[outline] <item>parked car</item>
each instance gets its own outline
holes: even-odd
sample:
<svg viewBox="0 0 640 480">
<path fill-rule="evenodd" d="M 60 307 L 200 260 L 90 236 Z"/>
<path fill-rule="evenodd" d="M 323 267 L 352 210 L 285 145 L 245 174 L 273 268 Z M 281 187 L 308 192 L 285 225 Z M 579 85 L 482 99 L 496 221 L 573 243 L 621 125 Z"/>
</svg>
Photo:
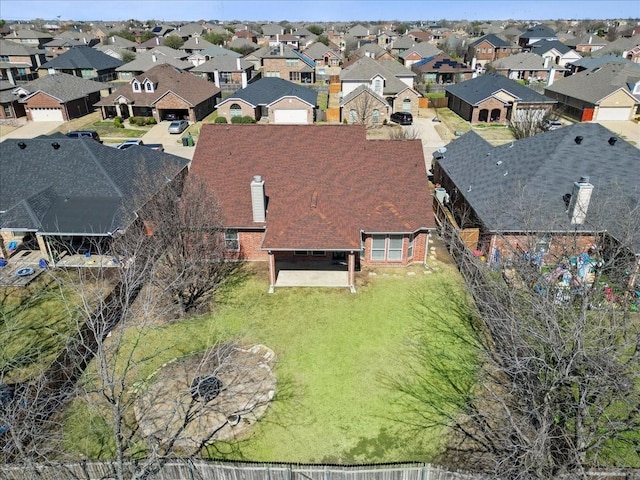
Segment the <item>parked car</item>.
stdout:
<svg viewBox="0 0 640 480">
<path fill-rule="evenodd" d="M 563 125 L 560 121 L 556 120 L 547 120 L 543 122 L 542 129 L 546 131 L 550 131 L 558 129 L 562 127 Z"/>
<path fill-rule="evenodd" d="M 396 113 L 392 113 L 390 117 L 391 121 L 397 123 L 401 125 L 412 125 L 413 117 L 412 119 L 412 114 L 407 112 L 394 112 Z"/>
<path fill-rule="evenodd" d="M 83 138 L 92 139 L 101 143 L 103 143 L 99 136 L 97 132 L 93 130 L 81 130 L 77 131 L 71 131 L 66 134 L 67 137 L 72 138 Z"/>
<path fill-rule="evenodd" d="M 164 151 L 164 148 L 162 144 L 145 144 L 142 140 L 138 139 L 130 139 L 120 144 L 115 146 L 115 148 L 123 150 L 129 148 L 133 146 L 144 146 L 152 149 L 158 151 Z"/>
<path fill-rule="evenodd" d="M 177 134 L 181 133 L 189 127 L 189 122 L 185 120 L 177 120 L 171 122 L 168 128 L 168 132 L 172 134 Z"/>
</svg>

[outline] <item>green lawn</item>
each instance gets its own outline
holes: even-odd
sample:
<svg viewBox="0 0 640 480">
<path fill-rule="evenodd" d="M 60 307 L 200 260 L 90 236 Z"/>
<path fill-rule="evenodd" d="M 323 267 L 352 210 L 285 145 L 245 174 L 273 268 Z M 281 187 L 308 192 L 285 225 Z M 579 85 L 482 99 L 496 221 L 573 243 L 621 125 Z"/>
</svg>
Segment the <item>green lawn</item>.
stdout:
<svg viewBox="0 0 640 480">
<path fill-rule="evenodd" d="M 398 403 L 398 394 L 386 385 L 386 378 L 395 377 L 406 369 L 407 342 L 417 321 L 414 314 L 416 292 L 425 292 L 437 308 L 441 282 L 456 276 L 454 268 L 443 265 L 441 271 L 427 275 L 420 269 L 411 277 L 404 268 L 372 277 L 362 273 L 364 282 L 353 295 L 346 289 L 279 289 L 269 295 L 265 272 L 250 276 L 240 286 L 235 286 L 221 295 L 215 313 L 147 330 L 136 354 L 138 358 L 155 357 L 136 371 L 137 380 L 144 379 L 166 361 L 203 350 L 221 336 L 241 337 L 243 345 L 264 344 L 276 352 L 276 374 L 278 383 L 275 400 L 249 437 L 238 444 L 240 453 L 229 454 L 228 458 L 241 458 L 260 461 L 319 462 L 340 463 L 355 462 L 428 461 L 432 458 L 440 440 L 439 432 L 416 432 L 399 420 L 404 414 Z M 86 453 L 98 450 L 93 446 L 86 446 L 86 438 L 91 437 L 85 422 L 73 422 L 68 440 Z"/>
</svg>

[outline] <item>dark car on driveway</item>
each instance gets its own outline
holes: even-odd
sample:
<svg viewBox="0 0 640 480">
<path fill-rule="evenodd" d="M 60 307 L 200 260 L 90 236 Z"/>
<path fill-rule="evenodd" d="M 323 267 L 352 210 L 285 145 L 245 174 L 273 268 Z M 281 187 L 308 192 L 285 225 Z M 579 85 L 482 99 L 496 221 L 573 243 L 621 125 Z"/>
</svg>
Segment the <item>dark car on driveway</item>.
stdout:
<svg viewBox="0 0 640 480">
<path fill-rule="evenodd" d="M 97 132 L 93 130 L 79 130 L 77 131 L 71 131 L 66 134 L 67 137 L 72 138 L 81 138 L 92 139 L 102 143 L 102 142 Z"/>
<path fill-rule="evenodd" d="M 392 122 L 397 123 L 401 125 L 412 125 L 413 117 L 412 119 L 412 114 L 407 112 L 396 112 L 391 114 L 390 118 Z"/>
</svg>

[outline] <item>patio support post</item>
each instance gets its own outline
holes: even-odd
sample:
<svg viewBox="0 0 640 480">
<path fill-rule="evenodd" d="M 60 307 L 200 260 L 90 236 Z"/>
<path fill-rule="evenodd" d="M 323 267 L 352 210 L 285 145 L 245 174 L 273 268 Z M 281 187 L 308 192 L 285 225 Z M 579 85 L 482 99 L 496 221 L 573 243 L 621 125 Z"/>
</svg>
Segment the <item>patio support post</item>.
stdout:
<svg viewBox="0 0 640 480">
<path fill-rule="evenodd" d="M 272 251 L 268 251 L 269 274 L 269 282 L 270 284 L 269 289 L 269 293 L 274 293 L 274 290 L 276 282 L 276 276 L 275 257 Z"/>
<path fill-rule="evenodd" d="M 45 237 L 41 235 L 36 235 L 36 238 L 40 251 L 43 252 L 48 258 L 50 264 L 51 262 L 52 266 L 56 266 L 49 246 L 47 241 Z"/>
<path fill-rule="evenodd" d="M 348 280 L 349 286 L 351 293 L 356 293 L 355 284 L 355 254 L 352 250 L 348 254 Z"/>
</svg>

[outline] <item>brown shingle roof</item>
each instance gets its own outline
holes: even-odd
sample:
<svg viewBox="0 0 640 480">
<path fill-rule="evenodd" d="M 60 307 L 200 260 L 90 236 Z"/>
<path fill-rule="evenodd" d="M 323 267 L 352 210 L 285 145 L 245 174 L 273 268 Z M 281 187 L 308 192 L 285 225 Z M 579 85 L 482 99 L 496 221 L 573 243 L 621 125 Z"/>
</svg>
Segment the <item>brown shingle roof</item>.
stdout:
<svg viewBox="0 0 640 480">
<path fill-rule="evenodd" d="M 224 224 L 230 228 L 267 228 L 262 248 L 293 250 L 360 250 L 360 232 L 414 232 L 435 227 L 427 181 L 422 146 L 420 140 L 408 141 L 366 140 L 366 129 L 361 126 L 310 126 L 205 124 L 202 128 L 191 169 L 193 175 L 203 178 L 219 199 L 224 216 Z M 265 193 L 268 198 L 266 223 L 253 223 L 249 183 L 255 175 L 261 175 L 265 183 Z"/>
<path fill-rule="evenodd" d="M 218 94 L 221 90 L 214 84 L 185 71 L 180 70 L 168 64 L 161 64 L 135 77 L 142 83 L 147 78 L 157 85 L 154 92 L 133 92 L 132 83 L 128 83 L 100 101 L 95 105 L 112 105 L 114 100 L 121 96 L 134 100 L 138 106 L 150 106 L 169 92 L 172 92 L 193 106 L 197 105 L 209 98 Z"/>
</svg>

